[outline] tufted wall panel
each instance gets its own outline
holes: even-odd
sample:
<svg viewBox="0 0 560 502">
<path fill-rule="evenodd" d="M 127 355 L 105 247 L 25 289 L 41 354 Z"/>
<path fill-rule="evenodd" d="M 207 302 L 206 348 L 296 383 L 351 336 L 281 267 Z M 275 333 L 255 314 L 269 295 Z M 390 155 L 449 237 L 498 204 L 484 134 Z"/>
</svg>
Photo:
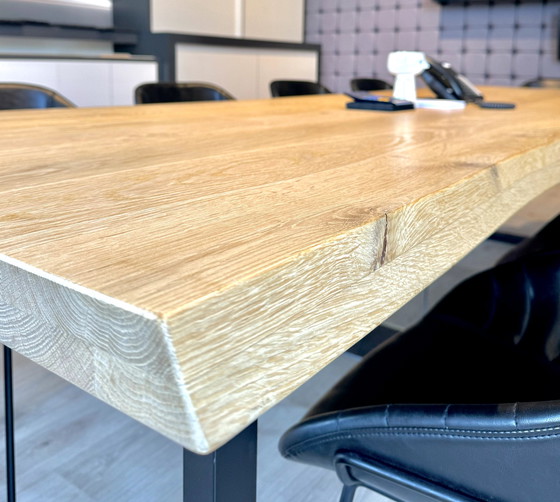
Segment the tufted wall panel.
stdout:
<svg viewBox="0 0 560 502">
<path fill-rule="evenodd" d="M 372 76 L 393 82 L 386 68 L 387 53 L 396 50 L 420 50 L 440 60 L 447 60 L 476 84 L 515 85 L 537 77 L 560 78 L 560 61 L 558 57 L 558 22 L 560 14 L 560 0 L 495 2 L 451 5 L 443 6 L 432 0 L 306 0 L 306 42 L 322 44 L 322 53 L 320 81 L 337 93 L 348 90 L 350 78 Z"/>
</svg>

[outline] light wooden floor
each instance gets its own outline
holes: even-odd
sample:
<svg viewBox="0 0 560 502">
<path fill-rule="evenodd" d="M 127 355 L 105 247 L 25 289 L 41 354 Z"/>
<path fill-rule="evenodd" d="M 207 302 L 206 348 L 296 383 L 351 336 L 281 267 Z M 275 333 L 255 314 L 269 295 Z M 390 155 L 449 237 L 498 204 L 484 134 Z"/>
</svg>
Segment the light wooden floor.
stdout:
<svg viewBox="0 0 560 502">
<path fill-rule="evenodd" d="M 17 486 L 19 502 L 88 502 L 92 501 L 179 502 L 181 498 L 182 451 L 179 446 L 106 405 L 19 355 L 14 354 L 14 380 L 16 420 Z M 334 502 L 338 500 L 340 486 L 335 474 L 284 460 L 276 449 L 280 434 L 303 415 L 310 404 L 359 359 L 355 356 L 345 354 L 283 402 L 264 415 L 259 422 L 258 502 Z M 5 498 L 4 450 L 3 443 L 0 452 L 0 501 Z M 356 497 L 356 502 L 379 502 L 388 500 L 365 490 Z"/>
<path fill-rule="evenodd" d="M 94 501 L 177 502 L 181 500 L 182 451 L 179 446 L 125 416 L 20 356 L 14 354 L 18 502 L 89 502 Z M 340 485 L 334 473 L 284 460 L 277 451 L 278 436 L 302 416 L 311 404 L 359 359 L 355 356 L 345 354 L 259 420 L 258 502 L 337 502 Z M 462 278 L 490 265 L 508 249 L 507 245 L 486 241 L 444 276 L 388 320 L 390 326 L 402 329 L 414 323 L 440 297 Z M 546 221 L 560 211 L 560 187 L 557 187 L 510 220 L 505 229 L 530 234 L 536 230 Z M 357 493 L 356 502 L 388 502 L 385 498 L 364 490 Z M 4 500 L 5 484 L 3 438 L 0 447 L 0 500 Z"/>
</svg>

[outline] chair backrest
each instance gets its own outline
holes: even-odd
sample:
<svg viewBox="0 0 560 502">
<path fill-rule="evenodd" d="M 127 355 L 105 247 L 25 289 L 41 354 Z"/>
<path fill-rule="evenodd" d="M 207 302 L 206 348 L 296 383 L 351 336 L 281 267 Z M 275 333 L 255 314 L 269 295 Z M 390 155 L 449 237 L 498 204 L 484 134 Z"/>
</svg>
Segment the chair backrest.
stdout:
<svg viewBox="0 0 560 502">
<path fill-rule="evenodd" d="M 560 88 L 560 78 L 540 78 L 525 82 L 522 86 L 524 87 L 541 88 Z"/>
<path fill-rule="evenodd" d="M 380 79 L 370 78 L 353 78 L 350 83 L 352 91 L 370 91 L 392 89 L 392 86 L 387 82 Z"/>
<path fill-rule="evenodd" d="M 345 487 L 340 501 L 351 502 L 356 486 L 366 486 L 398 501 L 479 502 L 494 500 L 517 502 L 557 502 L 559 486 L 557 481 L 560 414 L 560 240 L 560 214 L 536 235 L 505 256 L 497 265 L 466 280 L 449 293 L 415 326 L 374 350 L 313 407 L 305 419 L 285 434 L 279 448 L 285 457 L 321 467 L 335 468 Z"/>
<path fill-rule="evenodd" d="M 201 101 L 235 100 L 235 98 L 229 93 L 223 89 L 215 85 L 201 82 L 157 82 L 143 84 L 137 87 L 135 91 L 135 103 L 140 104 L 159 103 L 178 102 Z"/>
<path fill-rule="evenodd" d="M 277 80 L 270 83 L 270 88 L 272 97 L 296 96 L 301 95 L 330 94 L 331 92 L 329 89 L 319 83 L 310 81 Z"/>
<path fill-rule="evenodd" d="M 550 222 L 534 236 L 526 240 L 501 258 L 497 265 L 468 279 L 454 288 L 415 327 L 435 335 L 438 331 L 443 339 L 449 332 L 457 336 L 462 332 L 476 347 L 479 342 L 490 355 L 490 345 L 501 353 L 505 362 L 507 353 L 512 361 L 522 361 L 523 371 L 514 371 L 507 375 L 509 387 L 498 384 L 494 387 L 487 381 L 483 392 L 476 396 L 482 401 L 482 395 L 491 396 L 487 400 L 499 395 L 502 402 L 556 400 L 560 395 L 557 390 L 560 379 L 560 238 L 560 214 Z M 476 388 L 473 377 L 468 384 Z M 527 372 L 531 372 L 531 379 L 526 378 Z M 457 389 L 455 395 L 459 396 L 461 391 Z"/>
<path fill-rule="evenodd" d="M 16 83 L 0 83 L 0 110 L 24 109 L 60 108 L 75 107 L 75 104 L 54 91 L 44 87 L 35 85 Z"/>
</svg>

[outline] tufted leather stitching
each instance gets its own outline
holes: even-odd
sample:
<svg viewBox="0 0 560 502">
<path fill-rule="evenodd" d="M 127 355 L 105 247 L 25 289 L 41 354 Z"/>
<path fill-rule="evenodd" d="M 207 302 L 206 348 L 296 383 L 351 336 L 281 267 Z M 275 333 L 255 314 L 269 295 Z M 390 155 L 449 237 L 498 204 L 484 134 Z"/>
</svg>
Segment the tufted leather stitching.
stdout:
<svg viewBox="0 0 560 502">
<path fill-rule="evenodd" d="M 458 429 L 433 429 L 413 427 L 407 428 L 390 428 L 393 430 L 384 430 L 360 433 L 347 434 L 342 433 L 328 434 L 305 440 L 285 450 L 284 455 L 290 457 L 296 457 L 302 452 L 307 450 L 311 446 L 316 446 L 343 439 L 371 438 L 376 437 L 428 437 L 446 439 L 457 438 L 484 441 L 521 441 L 539 439 L 548 439 L 560 437 L 560 432 L 551 434 L 535 434 L 539 432 L 545 432 L 560 431 L 560 427 L 556 427 L 537 429 L 529 429 L 517 431 L 498 431 L 484 430 L 478 431 Z M 515 437 L 500 437 L 500 435 L 511 434 Z"/>
</svg>

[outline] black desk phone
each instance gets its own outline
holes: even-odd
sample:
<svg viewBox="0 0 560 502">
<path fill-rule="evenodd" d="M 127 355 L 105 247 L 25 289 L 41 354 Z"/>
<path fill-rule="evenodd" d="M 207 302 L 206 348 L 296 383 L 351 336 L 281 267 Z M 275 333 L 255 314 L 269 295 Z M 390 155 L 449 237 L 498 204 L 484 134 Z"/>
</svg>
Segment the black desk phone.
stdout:
<svg viewBox="0 0 560 502">
<path fill-rule="evenodd" d="M 430 67 L 422 72 L 421 77 L 432 91 L 440 98 L 445 99 L 461 100 L 474 103 L 483 108 L 514 108 L 515 104 L 507 103 L 486 102 L 481 92 L 464 76 L 456 72 L 449 63 L 439 62 L 428 56 L 425 57 Z"/>
</svg>

